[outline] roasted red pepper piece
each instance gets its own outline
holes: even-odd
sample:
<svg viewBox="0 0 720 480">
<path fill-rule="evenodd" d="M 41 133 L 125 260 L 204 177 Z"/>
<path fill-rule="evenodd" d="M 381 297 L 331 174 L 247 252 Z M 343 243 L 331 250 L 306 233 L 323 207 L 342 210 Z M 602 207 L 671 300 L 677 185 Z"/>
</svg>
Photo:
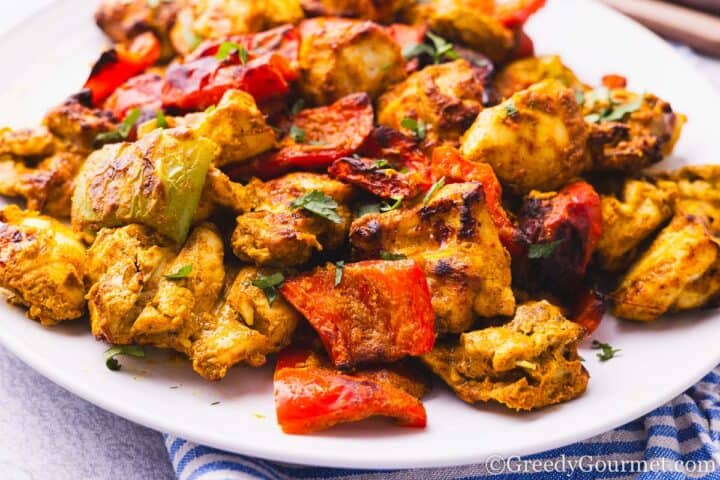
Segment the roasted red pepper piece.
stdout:
<svg viewBox="0 0 720 480">
<path fill-rule="evenodd" d="M 290 91 L 289 83 L 298 77 L 298 59 L 299 36 L 295 27 L 285 26 L 261 33 L 235 36 L 203 43 L 183 63 L 171 65 L 168 69 L 162 91 L 163 107 L 183 111 L 199 111 L 216 104 L 228 89 L 237 89 L 247 91 L 260 103 L 285 95 Z M 246 64 L 237 51 L 231 51 L 223 60 L 215 57 L 223 42 L 229 42 L 244 47 L 247 53 Z"/>
<path fill-rule="evenodd" d="M 416 141 L 396 130 L 382 126 L 375 129 L 358 151 L 361 156 L 353 157 L 344 157 L 335 161 L 328 170 L 331 175 L 341 180 L 359 187 L 382 198 L 388 199 L 401 197 L 410 198 L 428 190 L 432 184 L 429 161 L 419 148 Z"/>
<path fill-rule="evenodd" d="M 546 0 L 506 0 L 508 1 L 496 2 L 495 15 L 505 26 L 510 28 L 522 26 L 532 14 L 536 12 L 545 5 Z"/>
<path fill-rule="evenodd" d="M 420 400 L 403 389 L 375 374 L 366 376 L 362 371 L 351 375 L 344 374 L 326 366 L 315 360 L 310 352 L 296 349 L 288 349 L 279 355 L 274 378 L 274 392 L 277 420 L 285 433 L 304 434 L 326 429 L 336 424 L 357 421 L 376 416 L 384 416 L 393 417 L 400 425 L 421 428 L 427 425 L 427 415 Z"/>
<path fill-rule="evenodd" d="M 98 106 L 111 94 L 128 80 L 151 66 L 159 59 L 161 50 L 160 43 L 152 33 L 146 32 L 135 37 L 128 46 L 121 44 L 116 45 L 103 53 L 93 67 L 84 87 L 92 92 L 93 105 Z"/>
<path fill-rule="evenodd" d="M 409 355 L 420 355 L 430 351 L 434 343 L 434 316 L 429 289 L 423 271 L 411 260 L 393 261 L 366 261 L 345 265 L 339 284 L 335 285 L 336 267 L 330 265 L 286 280 L 280 289 L 283 295 L 309 322 L 318 333 L 333 362 L 337 367 L 346 368 L 365 363 L 393 361 Z"/>
<path fill-rule="evenodd" d="M 598 327 L 601 322 L 607 307 L 605 300 L 603 295 L 596 291 L 591 289 L 585 289 L 578 294 L 571 312 L 570 319 L 586 328 L 587 335 L 593 333 Z"/>
<path fill-rule="evenodd" d="M 627 81 L 626 77 L 620 75 L 614 74 L 607 74 L 602 77 L 602 85 L 610 89 L 616 89 L 625 88 L 627 85 Z"/>
<path fill-rule="evenodd" d="M 253 161 L 228 171 L 229 175 L 234 178 L 246 178 L 254 176 L 264 179 L 274 178 L 294 169 L 315 170 L 325 170 L 334 160 L 354 154 L 372 131 L 374 115 L 370 97 L 365 93 L 356 93 L 341 98 L 332 105 L 302 110 L 291 118 L 292 127 L 281 143 L 280 149 L 260 156 Z"/>
<path fill-rule="evenodd" d="M 594 250 L 602 232 L 602 216 L 599 196 L 590 184 L 583 181 L 577 181 L 568 185 L 553 197 L 532 197 L 525 200 L 520 217 L 520 227 L 524 239 L 527 243 L 528 255 L 514 258 L 515 279 L 531 290 L 541 287 L 562 295 L 567 296 L 577 291 L 585 274 Z M 532 247 L 539 244 L 544 247 Z M 534 249 L 536 254 L 530 255 Z"/>
<path fill-rule="evenodd" d="M 444 177 L 447 183 L 468 182 L 478 182 L 482 184 L 489 213 L 497 229 L 501 241 L 505 247 L 513 256 L 521 253 L 523 249 L 520 241 L 518 229 L 509 218 L 502 204 L 502 187 L 493 170 L 489 164 L 477 162 L 470 162 L 464 159 L 458 150 L 449 146 L 441 146 L 434 149 L 432 155 L 432 169 L 433 177 L 437 180 Z"/>
<path fill-rule="evenodd" d="M 103 105 L 103 109 L 112 112 L 115 118 L 123 120 L 127 112 L 135 108 L 140 108 L 142 111 L 152 113 L 161 109 L 161 91 L 163 80 L 161 76 L 153 73 L 148 73 L 135 76 L 119 87 L 106 99 Z"/>
<path fill-rule="evenodd" d="M 533 40 L 525 32 L 521 29 L 516 32 L 515 48 L 511 60 L 517 60 L 525 58 L 533 57 L 535 54 L 535 49 Z"/>
</svg>

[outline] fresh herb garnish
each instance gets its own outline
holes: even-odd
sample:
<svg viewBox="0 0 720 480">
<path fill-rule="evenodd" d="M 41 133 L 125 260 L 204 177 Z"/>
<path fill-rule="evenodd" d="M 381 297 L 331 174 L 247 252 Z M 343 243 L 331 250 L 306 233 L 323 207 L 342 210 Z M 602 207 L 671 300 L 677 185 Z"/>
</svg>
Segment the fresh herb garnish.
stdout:
<svg viewBox="0 0 720 480">
<path fill-rule="evenodd" d="M 426 205 L 437 192 L 439 190 L 445 185 L 445 177 L 441 177 L 440 179 L 433 184 L 426 194 L 423 199 L 423 204 Z"/>
<path fill-rule="evenodd" d="M 122 141 L 128 138 L 132 129 L 140 118 L 142 111 L 138 108 L 134 108 L 128 113 L 123 121 L 115 131 L 105 132 L 100 133 L 95 137 L 94 142 L 97 145 L 103 145 L 109 143 L 113 143 Z"/>
<path fill-rule="evenodd" d="M 238 44 L 234 42 L 226 42 L 221 43 L 216 54 L 216 59 L 222 61 L 228 58 L 231 53 L 237 52 L 237 53 L 242 65 L 246 65 L 248 58 L 248 53 L 246 49 L 243 45 Z"/>
<path fill-rule="evenodd" d="M 268 276 L 260 276 L 251 283 L 254 286 L 263 290 L 269 305 L 272 305 L 278 294 L 278 287 L 284 282 L 285 278 L 281 271 Z"/>
<path fill-rule="evenodd" d="M 614 100 L 609 89 L 602 87 L 585 94 L 585 103 L 592 108 L 598 102 L 606 103 L 607 105 L 603 110 L 598 113 L 592 113 L 585 116 L 585 121 L 592 123 L 598 123 L 608 121 L 621 121 L 629 114 L 636 111 L 641 108 L 644 100 L 644 95 L 639 96 L 634 100 L 623 104 Z"/>
<path fill-rule="evenodd" d="M 304 130 L 294 124 L 290 127 L 289 134 L 290 138 L 294 141 L 298 143 L 304 143 L 306 139 L 305 132 Z"/>
<path fill-rule="evenodd" d="M 512 101 L 508 101 L 505 103 L 505 107 L 507 115 L 507 116 L 512 117 L 516 115 L 517 115 L 518 111 L 515 105 Z"/>
<path fill-rule="evenodd" d="M 118 345 L 110 348 L 104 352 L 104 357 L 107 368 L 113 371 L 117 371 L 121 369 L 121 365 L 115 357 L 118 355 L 123 355 L 137 357 L 144 357 L 145 353 L 142 347 L 135 345 Z"/>
<path fill-rule="evenodd" d="M 380 252 L 380 258 L 384 260 L 394 261 L 399 260 L 405 259 L 408 258 L 404 254 L 388 252 L 384 250 Z"/>
<path fill-rule="evenodd" d="M 563 239 L 559 239 L 554 241 L 541 243 L 531 244 L 528 251 L 528 258 L 532 259 L 536 259 L 545 258 L 549 257 L 554 251 L 563 241 Z"/>
<path fill-rule="evenodd" d="M 371 203 L 369 204 L 364 204 L 359 206 L 354 213 L 355 217 L 359 218 L 367 214 L 380 213 L 381 203 Z"/>
<path fill-rule="evenodd" d="M 583 105 L 585 102 L 585 95 L 584 91 L 579 89 L 575 89 L 574 91 L 576 103 L 580 104 L 578 105 Z"/>
<path fill-rule="evenodd" d="M 345 262 L 343 261 L 338 261 L 335 263 L 334 286 L 335 287 L 339 286 L 342 280 L 344 270 Z"/>
<path fill-rule="evenodd" d="M 392 167 L 389 162 L 385 159 L 378 159 L 380 160 L 376 160 L 372 167 L 373 170 L 379 170 L 388 168 L 392 168 Z"/>
<path fill-rule="evenodd" d="M 454 48 L 454 45 L 443 38 L 429 31 L 426 36 L 432 42 L 432 46 L 425 43 L 421 43 L 409 44 L 404 47 L 402 53 L 405 59 L 408 60 L 426 54 L 432 57 L 435 64 L 439 63 L 445 58 L 454 60 L 460 57 Z"/>
<path fill-rule="evenodd" d="M 169 274 L 165 275 L 165 278 L 172 280 L 183 279 L 188 277 L 192 271 L 192 264 L 186 264 L 179 268 L 176 272 Z"/>
<path fill-rule="evenodd" d="M 326 195 L 322 192 L 317 190 L 313 190 L 298 198 L 291 203 L 291 208 L 302 208 L 316 215 L 329 220 L 340 225 L 344 221 L 337 212 L 338 204 L 333 198 Z"/>
<path fill-rule="evenodd" d="M 398 208 L 401 204 L 404 198 L 403 196 L 398 196 L 400 197 L 395 197 L 393 198 L 394 202 L 393 204 L 389 204 L 388 202 L 384 201 L 380 204 L 379 211 L 385 213 L 385 212 L 389 212 Z"/>
<path fill-rule="evenodd" d="M 421 120 L 417 120 L 413 118 L 409 117 L 404 117 L 401 122 L 401 126 L 406 129 L 412 131 L 415 136 L 419 141 L 425 139 L 427 131 L 427 127 L 425 123 Z"/>
<path fill-rule="evenodd" d="M 607 361 L 615 357 L 617 353 L 621 351 L 621 349 L 615 349 L 610 345 L 606 343 L 600 342 L 596 340 L 593 340 L 590 348 L 602 350 L 596 354 L 599 360 L 603 362 Z"/>
<path fill-rule="evenodd" d="M 290 112 L 292 115 L 296 115 L 303 109 L 305 105 L 305 101 L 301 98 L 294 102 L 294 103 L 291 108 Z"/>
<path fill-rule="evenodd" d="M 213 112 L 214 110 L 215 112 L 216 106 L 214 105 L 210 105 L 205 109 L 204 113 L 208 114 Z"/>
<path fill-rule="evenodd" d="M 168 128 L 168 124 L 165 116 L 163 111 L 159 109 L 156 113 L 156 126 L 159 128 L 164 129 Z"/>
</svg>

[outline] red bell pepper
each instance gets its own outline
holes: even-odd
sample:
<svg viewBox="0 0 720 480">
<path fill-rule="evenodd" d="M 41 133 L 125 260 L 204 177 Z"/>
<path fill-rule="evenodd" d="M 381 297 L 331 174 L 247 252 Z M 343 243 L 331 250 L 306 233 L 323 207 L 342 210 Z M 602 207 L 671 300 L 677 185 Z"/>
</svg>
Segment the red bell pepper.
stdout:
<svg viewBox="0 0 720 480">
<path fill-rule="evenodd" d="M 341 98 L 332 105 L 302 110 L 291 118 L 292 125 L 289 132 L 281 142 L 280 149 L 260 156 L 251 162 L 240 165 L 227 172 L 233 178 L 246 178 L 254 176 L 264 179 L 274 178 L 294 169 L 313 170 L 324 170 L 336 160 L 354 154 L 372 131 L 374 117 L 371 99 L 366 93 L 355 93 Z"/>
<path fill-rule="evenodd" d="M 520 29 L 515 33 L 515 47 L 510 60 L 512 61 L 535 56 L 535 49 L 533 40 L 527 34 L 524 30 Z"/>
<path fill-rule="evenodd" d="M 152 33 L 146 32 L 135 37 L 128 46 L 122 44 L 118 44 L 103 53 L 93 67 L 83 87 L 91 90 L 93 105 L 98 106 L 119 87 L 132 77 L 144 71 L 151 66 L 159 59 L 161 51 L 160 43 Z"/>
<path fill-rule="evenodd" d="M 400 425 L 423 428 L 427 423 L 427 415 L 420 400 L 403 389 L 377 375 L 364 375 L 362 371 L 351 375 L 342 373 L 319 363 L 308 350 L 288 349 L 280 353 L 274 376 L 274 391 L 277 419 L 284 433 L 303 434 L 326 429 L 336 424 L 357 421 L 376 416 L 386 416 L 395 418 Z"/>
<path fill-rule="evenodd" d="M 105 101 L 102 109 L 112 112 L 114 117 L 120 120 L 124 119 L 127 112 L 135 108 L 139 108 L 143 111 L 148 112 L 155 112 L 161 109 L 161 91 L 163 80 L 161 76 L 153 73 L 147 73 L 133 77 L 115 90 Z"/>
<path fill-rule="evenodd" d="M 338 282 L 336 267 L 330 265 L 286 280 L 280 289 L 283 295 L 309 322 L 318 333 L 335 366 L 347 368 L 366 363 L 393 361 L 409 355 L 419 355 L 430 352 L 434 344 L 434 313 L 427 281 L 421 269 L 411 260 L 393 261 L 366 261 L 345 265 Z"/>
<path fill-rule="evenodd" d="M 432 184 L 429 161 L 420 149 L 414 139 L 388 127 L 381 126 L 374 129 L 372 133 L 358 151 L 359 157 L 344 157 L 335 161 L 328 170 L 331 175 L 343 181 L 357 186 L 373 194 L 386 199 L 402 197 L 411 198 L 428 190 Z"/>
<path fill-rule="evenodd" d="M 601 322 L 607 307 L 603 295 L 596 291 L 591 289 L 585 289 L 579 293 L 571 312 L 570 319 L 586 328 L 586 335 L 593 333 L 598 327 Z"/>
<path fill-rule="evenodd" d="M 519 233 L 517 228 L 510 219 L 502 204 L 502 187 L 491 166 L 487 163 L 471 162 L 465 160 L 458 150 L 449 146 L 441 146 L 433 149 L 432 160 L 432 173 L 436 180 L 444 177 L 447 183 L 468 182 L 479 182 L 483 187 L 487 208 L 496 227 L 501 241 L 505 247 L 513 256 L 519 254 L 522 250 L 519 239 Z"/>
<path fill-rule="evenodd" d="M 627 87 L 627 78 L 623 76 L 615 74 L 607 74 L 602 77 L 602 85 L 609 89 L 619 89 Z"/>
<path fill-rule="evenodd" d="M 526 22 L 529 17 L 545 5 L 546 0 L 507 0 L 496 3 L 494 15 L 508 28 L 520 27 Z"/>
</svg>

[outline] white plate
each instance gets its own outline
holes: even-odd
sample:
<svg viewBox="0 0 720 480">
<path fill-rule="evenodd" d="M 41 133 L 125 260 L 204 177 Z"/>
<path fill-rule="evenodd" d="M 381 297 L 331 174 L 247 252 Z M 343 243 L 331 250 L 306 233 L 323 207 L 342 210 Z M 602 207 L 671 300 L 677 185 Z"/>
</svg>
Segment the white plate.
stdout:
<svg viewBox="0 0 720 480">
<path fill-rule="evenodd" d="M 515 414 L 497 407 L 474 408 L 453 397 L 440 383 L 425 402 L 430 422 L 425 430 L 398 428 L 381 421 L 345 426 L 312 436 L 283 435 L 275 422 L 270 369 L 235 368 L 222 382 L 210 383 L 195 375 L 186 361 L 169 361 L 167 353 L 155 352 L 149 360 L 123 360 L 124 369 L 117 373 L 107 370 L 101 356 L 107 346 L 92 339 L 84 322 L 47 329 L 23 317 L 22 311 L 1 305 L 0 341 L 28 364 L 67 389 L 108 410 L 149 427 L 230 451 L 292 463 L 365 468 L 445 466 L 478 462 L 493 454 L 518 455 L 538 452 L 588 438 L 636 418 L 683 392 L 720 362 L 720 314 L 700 311 L 683 317 L 668 318 L 649 326 L 606 319 L 595 337 L 622 349 L 622 355 L 603 364 L 585 344 L 582 353 L 592 377 L 586 394 L 574 401 L 530 414 Z M 557 52 L 588 82 L 597 82 L 603 73 L 624 73 L 631 79 L 631 89 L 651 91 L 671 101 L 675 109 L 687 113 L 690 119 L 672 164 L 717 162 L 717 114 L 720 104 L 711 87 L 677 56 L 671 48 L 649 32 L 598 4 L 582 0 L 552 0 L 544 11 L 534 18 L 529 29 L 541 53 Z M 87 0 L 71 0 L 57 3 L 0 40 L 0 124 L 34 125 L 46 109 L 82 85 L 88 67 L 105 41 L 93 25 Z"/>
</svg>

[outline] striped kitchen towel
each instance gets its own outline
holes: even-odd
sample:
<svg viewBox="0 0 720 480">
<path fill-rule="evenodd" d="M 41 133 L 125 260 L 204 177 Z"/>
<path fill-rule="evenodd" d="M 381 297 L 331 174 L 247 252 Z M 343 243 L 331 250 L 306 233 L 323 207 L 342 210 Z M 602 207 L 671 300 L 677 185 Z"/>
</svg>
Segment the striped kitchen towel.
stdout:
<svg viewBox="0 0 720 480">
<path fill-rule="evenodd" d="M 720 365 L 696 385 L 674 400 L 643 417 L 617 429 L 576 444 L 506 462 L 499 459 L 483 464 L 446 468 L 396 471 L 371 471 L 294 466 L 224 452 L 167 435 L 165 441 L 173 467 L 179 480 L 294 479 L 392 480 L 431 479 L 519 479 L 523 478 L 558 479 L 636 478 L 641 479 L 677 479 L 694 478 L 710 480 L 720 480 Z"/>
</svg>

